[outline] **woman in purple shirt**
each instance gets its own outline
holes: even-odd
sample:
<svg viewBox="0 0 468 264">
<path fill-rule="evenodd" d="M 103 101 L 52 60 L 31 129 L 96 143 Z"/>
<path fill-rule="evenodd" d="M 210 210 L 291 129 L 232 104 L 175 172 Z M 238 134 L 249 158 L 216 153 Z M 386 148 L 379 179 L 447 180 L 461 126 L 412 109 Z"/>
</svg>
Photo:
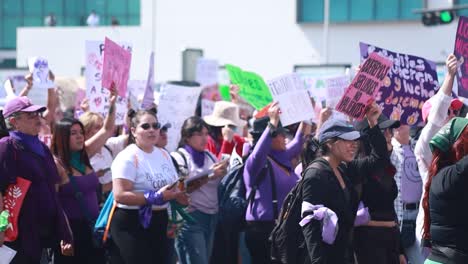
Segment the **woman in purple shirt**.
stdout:
<svg viewBox="0 0 468 264">
<path fill-rule="evenodd" d="M 310 126 L 302 122 L 294 138 L 287 146 L 285 142 L 285 134 L 286 130 L 279 125 L 279 118 L 280 112 L 278 103 L 273 103 L 268 112 L 269 117 L 261 118 L 255 121 L 253 131 L 250 132 L 254 138 L 254 147 L 252 152 L 246 162 L 244 170 L 244 180 L 246 187 L 247 198 L 255 189 L 252 203 L 248 205 L 246 216 L 247 225 L 246 232 L 246 240 L 247 246 L 252 257 L 252 263 L 270 263 L 270 249 L 268 238 L 274 226 L 274 221 L 287 194 L 295 185 L 300 177 L 295 173 L 291 163 L 292 159 L 301 153 L 305 135 L 310 133 Z M 272 198 L 276 195 L 276 199 Z"/>
<path fill-rule="evenodd" d="M 104 256 L 103 251 L 93 247 L 93 243 L 92 230 L 93 224 L 99 213 L 99 208 L 97 194 L 99 183 L 97 176 L 90 164 L 89 158 L 85 148 L 84 127 L 78 120 L 65 118 L 55 124 L 51 147 L 53 152 L 61 181 L 59 189 L 59 197 L 63 205 L 64 210 L 68 217 L 74 237 L 74 242 L 75 252 L 74 256 L 64 256 L 56 250 L 54 263 L 104 263 Z"/>
</svg>

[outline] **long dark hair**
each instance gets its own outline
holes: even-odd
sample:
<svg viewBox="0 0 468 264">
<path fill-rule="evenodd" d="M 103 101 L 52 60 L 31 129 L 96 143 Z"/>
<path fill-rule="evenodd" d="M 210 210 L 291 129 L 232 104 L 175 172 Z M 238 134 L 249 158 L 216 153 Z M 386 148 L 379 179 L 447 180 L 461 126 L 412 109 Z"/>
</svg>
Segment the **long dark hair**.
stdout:
<svg viewBox="0 0 468 264">
<path fill-rule="evenodd" d="M 128 110 L 127 116 L 129 120 L 129 124 L 130 128 L 135 128 L 140 124 L 140 120 L 142 116 L 146 115 L 146 114 L 154 116 L 157 120 L 156 112 L 157 114 L 157 109 L 155 108 L 150 108 L 152 109 L 144 110 L 140 110 L 136 111 L 132 109 Z M 128 145 L 135 143 L 136 143 L 135 139 L 131 131 L 129 131 Z"/>
<path fill-rule="evenodd" d="M 51 149 L 54 156 L 60 159 L 66 171 L 70 174 L 72 173 L 72 167 L 70 163 L 71 157 L 71 151 L 69 141 L 70 143 L 71 128 L 73 125 L 78 124 L 82 131 L 84 137 L 84 126 L 80 121 L 73 118 L 65 118 L 55 123 L 53 131 L 52 141 L 51 145 Z M 83 145 L 83 148 L 80 152 L 80 161 L 90 168 L 92 168 L 89 158 Z"/>
<path fill-rule="evenodd" d="M 192 116 L 185 120 L 182 126 L 181 131 L 181 138 L 178 145 L 179 148 L 184 146 L 186 143 L 187 139 L 191 137 L 195 132 L 200 132 L 202 131 L 204 127 L 208 129 L 210 128 L 207 124 L 201 117 L 197 116 Z"/>
<path fill-rule="evenodd" d="M 422 204 L 424 211 L 423 239 L 426 241 L 430 241 L 431 237 L 430 232 L 430 227 L 431 223 L 429 203 L 429 194 L 432 181 L 439 171 L 445 167 L 454 164 L 468 154 L 468 126 L 464 128 L 462 133 L 452 146 L 449 151 L 445 152 L 435 148 L 433 152 L 433 158 L 430 166 L 428 172 L 428 179 L 426 184 L 424 187 L 425 192 L 423 197 Z"/>
</svg>

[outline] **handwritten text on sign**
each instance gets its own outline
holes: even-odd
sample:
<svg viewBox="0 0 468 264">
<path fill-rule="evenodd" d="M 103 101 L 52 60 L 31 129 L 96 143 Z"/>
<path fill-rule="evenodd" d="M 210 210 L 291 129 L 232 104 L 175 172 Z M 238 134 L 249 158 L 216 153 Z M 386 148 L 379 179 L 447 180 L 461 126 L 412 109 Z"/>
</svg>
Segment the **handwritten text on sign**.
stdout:
<svg viewBox="0 0 468 264">
<path fill-rule="evenodd" d="M 131 53 L 124 49 L 114 42 L 107 38 L 105 38 L 105 49 L 104 53 L 102 87 L 109 89 L 111 86 L 112 82 L 114 82 L 116 86 L 118 93 L 120 97 L 126 97 L 127 83 L 129 78 L 129 74 L 131 61 Z"/>
<path fill-rule="evenodd" d="M 315 113 L 307 91 L 304 87 L 304 83 L 298 75 L 293 73 L 294 74 L 285 75 L 274 79 L 268 82 L 269 87 L 274 100 L 278 102 L 282 113 L 280 117 L 282 125 L 287 126 L 302 121 L 311 119 L 315 117 Z"/>
<path fill-rule="evenodd" d="M 468 97 L 468 36 L 468 17 L 461 16 L 459 19 L 455 43 L 455 49 L 454 53 L 458 60 L 457 80 L 458 84 L 458 96 Z"/>
<path fill-rule="evenodd" d="M 424 102 L 434 95 L 439 86 L 435 62 L 419 57 L 411 55 L 394 52 L 364 43 L 360 43 L 361 60 L 365 60 L 370 54 L 375 53 L 392 61 L 393 65 L 384 81 L 384 84 L 379 91 L 376 97 L 376 102 L 383 110 L 383 114 L 393 120 L 399 120 L 404 124 L 412 126 L 414 125 L 423 124 L 421 113 L 422 106 Z"/>
<path fill-rule="evenodd" d="M 375 53 L 373 53 L 363 64 L 359 72 L 353 80 L 351 84 L 347 89 L 337 106 L 335 109 L 357 120 L 362 120 L 365 114 L 366 108 L 375 97 L 393 63 L 389 60 L 382 57 Z"/>
<path fill-rule="evenodd" d="M 171 123 L 171 127 L 168 131 L 168 141 L 167 150 L 171 151 L 175 151 L 180 138 L 180 132 L 184 121 L 195 114 L 196 105 L 202 89 L 201 87 L 188 87 L 166 84 L 161 87 L 158 109 L 158 119 L 161 124 Z"/>
<path fill-rule="evenodd" d="M 107 116 L 109 107 L 109 90 L 102 87 L 103 56 L 105 49 L 104 41 L 86 41 L 86 94 L 90 107 L 90 111 L 98 113 L 103 117 Z M 125 99 L 119 96 L 116 105 L 116 124 L 119 125 L 124 124 L 127 111 L 127 103 Z M 130 53 L 132 49 L 131 44 L 125 43 L 118 43 Z"/>
</svg>

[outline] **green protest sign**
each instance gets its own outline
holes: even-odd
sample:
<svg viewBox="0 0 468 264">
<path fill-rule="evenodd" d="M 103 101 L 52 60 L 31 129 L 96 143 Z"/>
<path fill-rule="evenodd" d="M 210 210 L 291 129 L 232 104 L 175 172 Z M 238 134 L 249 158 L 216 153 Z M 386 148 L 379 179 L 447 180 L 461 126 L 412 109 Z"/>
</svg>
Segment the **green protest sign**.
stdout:
<svg viewBox="0 0 468 264">
<path fill-rule="evenodd" d="M 231 65 L 226 65 L 226 68 L 229 74 L 232 83 L 239 85 L 240 90 L 239 95 L 256 109 L 259 110 L 266 106 L 273 100 L 269 89 L 262 77 L 255 73 L 243 71 L 238 67 Z"/>
<path fill-rule="evenodd" d="M 219 91 L 221 96 L 223 100 L 227 101 L 231 101 L 230 90 L 229 85 L 219 85 Z"/>
</svg>

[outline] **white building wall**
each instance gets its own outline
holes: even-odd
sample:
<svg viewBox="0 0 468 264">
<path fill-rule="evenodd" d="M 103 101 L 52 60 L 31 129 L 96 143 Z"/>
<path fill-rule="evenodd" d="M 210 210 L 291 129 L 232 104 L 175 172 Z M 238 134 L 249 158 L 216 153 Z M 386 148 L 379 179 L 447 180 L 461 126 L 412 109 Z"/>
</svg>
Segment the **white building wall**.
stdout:
<svg viewBox="0 0 468 264">
<path fill-rule="evenodd" d="M 80 66 L 84 66 L 84 40 L 103 39 L 105 35 L 115 40 L 132 42 L 134 46 L 131 79 L 146 79 L 149 52 L 154 49 L 156 53 L 155 79 L 159 81 L 181 79 L 182 65 L 181 53 L 186 48 L 202 48 L 206 58 L 218 59 L 221 64 L 231 63 L 256 72 L 268 79 L 292 71 L 295 64 L 315 64 L 323 62 L 322 54 L 322 24 L 296 24 L 296 0 L 239 0 L 235 1 L 221 0 L 199 0 L 195 1 L 181 0 L 142 0 L 142 23 L 141 27 L 59 28 L 24 28 L 18 29 L 17 49 L 18 67 L 25 67 L 27 56 L 42 55 L 48 57 L 51 65 L 59 75 L 79 75 Z M 359 58 L 358 42 L 363 41 L 392 50 L 420 56 L 439 62 L 444 61 L 447 54 L 453 51 L 457 21 L 445 26 L 424 27 L 420 21 L 410 22 L 333 24 L 329 28 L 329 63 L 357 63 Z"/>
</svg>

